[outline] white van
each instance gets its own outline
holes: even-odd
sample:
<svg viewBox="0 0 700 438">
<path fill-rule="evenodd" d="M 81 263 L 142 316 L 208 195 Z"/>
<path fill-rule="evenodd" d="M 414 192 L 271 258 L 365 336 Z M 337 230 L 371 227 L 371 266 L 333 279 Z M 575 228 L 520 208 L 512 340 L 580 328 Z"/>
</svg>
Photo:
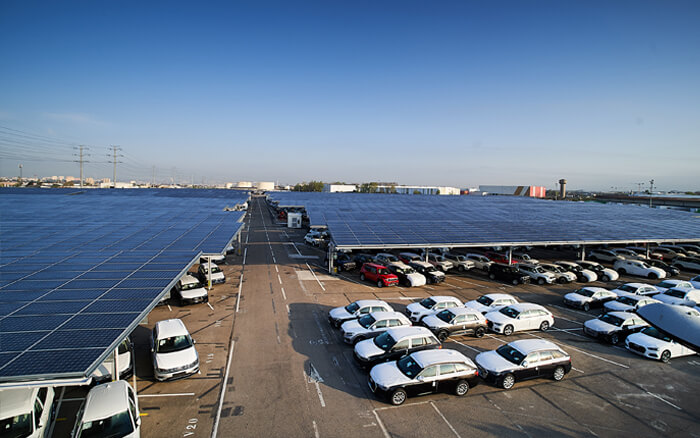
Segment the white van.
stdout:
<svg viewBox="0 0 700 438">
<path fill-rule="evenodd" d="M 15 437 L 42 438 L 48 436 L 49 423 L 53 420 L 55 415 L 53 403 L 55 391 L 50 387 L 42 387 L 40 388 L 13 388 L 0 391 L 0 437 Z"/>
<path fill-rule="evenodd" d="M 127 382 L 122 380 L 103 384 L 93 387 L 88 394 L 78 413 L 77 418 L 72 434 L 72 438 L 91 437 L 109 437 L 140 438 L 140 428 L 141 422 L 137 398 L 133 389 Z"/>
</svg>

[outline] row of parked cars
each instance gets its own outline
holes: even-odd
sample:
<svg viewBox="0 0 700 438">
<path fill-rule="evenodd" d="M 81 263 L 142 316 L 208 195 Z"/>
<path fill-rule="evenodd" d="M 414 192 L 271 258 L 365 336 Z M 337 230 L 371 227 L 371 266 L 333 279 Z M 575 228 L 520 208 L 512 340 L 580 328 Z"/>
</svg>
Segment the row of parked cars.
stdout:
<svg viewBox="0 0 700 438">
<path fill-rule="evenodd" d="M 541 306 L 530 303 L 520 303 L 509 294 L 488 294 L 466 304 L 451 296 L 432 296 L 408 305 L 404 314 L 397 312 L 386 302 L 379 300 L 360 300 L 343 307 L 333 308 L 327 317 L 332 326 L 340 328 L 345 342 L 354 345 L 354 357 L 360 367 L 369 371 L 368 384 L 374 393 L 395 405 L 401 405 L 408 396 L 436 392 L 451 392 L 459 396 L 465 395 L 469 389 L 483 380 L 509 390 L 517 381 L 539 377 L 549 377 L 560 381 L 571 368 L 571 357 L 556 345 L 546 340 L 520 340 L 501 346 L 497 350 L 480 353 L 473 361 L 458 351 L 443 348 L 442 344 L 449 336 L 466 334 L 481 338 L 488 329 L 508 335 L 516 331 L 534 329 L 547 330 L 554 322 L 551 313 Z"/>
<path fill-rule="evenodd" d="M 700 245 L 696 244 L 677 244 L 675 245 L 659 245 L 648 248 L 638 247 L 616 248 L 600 248 L 589 251 L 588 258 L 593 260 L 604 261 L 610 263 L 615 263 L 622 260 L 638 260 L 644 262 L 650 266 L 660 268 L 671 275 L 681 269 L 698 272 L 700 272 Z"/>
</svg>

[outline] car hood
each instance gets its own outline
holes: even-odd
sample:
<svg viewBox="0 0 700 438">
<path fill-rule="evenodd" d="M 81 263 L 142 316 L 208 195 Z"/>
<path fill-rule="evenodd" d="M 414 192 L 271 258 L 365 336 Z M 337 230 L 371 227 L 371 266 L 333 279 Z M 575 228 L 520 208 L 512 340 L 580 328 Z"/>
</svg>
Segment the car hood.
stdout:
<svg viewBox="0 0 700 438">
<path fill-rule="evenodd" d="M 419 303 L 415 302 L 413 303 L 412 303 L 407 306 L 407 310 L 411 312 L 412 313 L 422 313 L 431 311 L 432 310 L 426 308 Z"/>
<path fill-rule="evenodd" d="M 370 359 L 374 357 L 385 353 L 385 351 L 380 348 L 374 343 L 374 339 L 366 339 L 356 344 L 354 348 L 355 352 L 358 356 L 366 359 Z"/>
<path fill-rule="evenodd" d="M 345 322 L 341 325 L 341 329 L 343 333 L 357 333 L 358 331 L 362 331 L 366 330 L 364 327 L 359 324 L 358 320 L 351 320 Z"/>
<path fill-rule="evenodd" d="M 505 315 L 499 311 L 491 311 L 486 314 L 485 317 L 488 321 L 499 323 L 513 322 L 513 319 Z"/>
<path fill-rule="evenodd" d="M 407 274 L 406 276 L 412 286 L 421 286 L 426 284 L 426 277 L 419 273 L 410 273 L 412 274 Z"/>
<path fill-rule="evenodd" d="M 491 308 L 482 304 L 475 300 L 473 300 L 466 303 L 465 302 L 465 307 L 467 307 L 475 310 L 482 313 L 493 311 L 494 309 Z"/>
<path fill-rule="evenodd" d="M 196 350 L 193 345 L 189 348 L 179 351 L 167 353 L 156 353 L 155 358 L 156 366 L 161 369 L 171 369 L 190 364 L 196 361 L 198 357 Z"/>
<path fill-rule="evenodd" d="M 684 305 L 685 305 L 692 303 L 688 300 L 681 298 L 672 297 L 672 296 L 664 294 L 658 294 L 653 296 L 653 298 L 667 304 Z"/>
<path fill-rule="evenodd" d="M 593 301 L 592 297 L 589 297 L 572 292 L 573 293 L 568 293 L 563 297 L 566 299 L 570 301 L 582 303 L 586 303 L 587 302 L 589 303 Z"/>
<path fill-rule="evenodd" d="M 211 279 L 214 280 L 223 279 L 224 277 L 224 273 L 222 272 L 216 272 L 211 275 Z M 208 276 L 204 278 L 209 278 Z"/>
<path fill-rule="evenodd" d="M 619 330 L 619 327 L 613 325 L 605 322 L 598 319 L 592 319 L 594 320 L 589 320 L 584 323 L 584 327 L 585 326 L 597 332 L 606 333 L 610 333 L 614 331 Z"/>
<path fill-rule="evenodd" d="M 206 297 L 207 296 L 207 292 L 206 288 L 201 287 L 203 288 L 199 288 L 187 290 L 181 290 L 180 293 L 183 298 L 190 299 L 202 297 Z"/>
<path fill-rule="evenodd" d="M 619 274 L 615 271 L 612 269 L 608 268 L 604 268 L 603 271 L 611 280 L 616 280 L 619 278 Z"/>
<path fill-rule="evenodd" d="M 620 302 L 614 301 L 610 301 L 606 303 L 605 303 L 604 307 L 610 311 L 632 311 L 633 308 L 634 307 Z"/>
<path fill-rule="evenodd" d="M 443 278 L 445 277 L 445 274 L 443 272 L 435 270 L 431 271 L 429 271 L 428 274 L 433 275 L 436 277 Z"/>
<path fill-rule="evenodd" d="M 370 376 L 375 383 L 384 387 L 393 387 L 409 383 L 413 381 L 406 376 L 398 369 L 396 360 L 374 366 L 370 372 Z"/>
<path fill-rule="evenodd" d="M 346 319 L 354 317 L 343 307 L 339 307 L 337 308 L 331 309 L 329 312 L 330 317 L 334 319 Z"/>
<path fill-rule="evenodd" d="M 492 373 L 500 373 L 518 366 L 502 357 L 495 351 L 486 351 L 488 352 L 483 352 L 477 355 L 475 359 L 476 364 L 481 367 Z"/>
<path fill-rule="evenodd" d="M 446 327 L 449 325 L 435 315 L 429 315 L 423 319 L 423 324 L 427 326 L 428 327 L 433 327 L 437 328 Z"/>
<path fill-rule="evenodd" d="M 584 268 L 581 272 L 584 277 L 588 279 L 587 280 L 592 282 L 597 280 L 597 274 L 592 271 L 585 269 Z"/>
</svg>

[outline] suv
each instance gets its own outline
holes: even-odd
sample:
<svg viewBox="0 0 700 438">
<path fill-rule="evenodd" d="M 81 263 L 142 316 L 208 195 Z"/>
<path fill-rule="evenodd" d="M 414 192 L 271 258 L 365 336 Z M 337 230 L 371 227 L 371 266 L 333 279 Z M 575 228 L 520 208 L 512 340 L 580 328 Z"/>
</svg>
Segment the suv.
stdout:
<svg viewBox="0 0 700 438">
<path fill-rule="evenodd" d="M 689 271 L 700 272 L 700 258 L 696 257 L 679 257 L 673 260 L 672 265 L 673 266 L 679 269 L 687 270 Z"/>
<path fill-rule="evenodd" d="M 443 272 L 439 271 L 432 265 L 426 262 L 420 261 L 415 261 L 413 262 L 409 262 L 408 265 L 413 268 L 419 273 L 423 275 L 428 283 L 439 283 L 445 281 L 445 275 Z"/>
<path fill-rule="evenodd" d="M 597 280 L 597 274 L 587 269 L 584 269 L 579 265 L 573 262 L 567 261 L 556 261 L 555 264 L 561 267 L 567 271 L 575 274 L 579 282 L 592 282 Z"/>
<path fill-rule="evenodd" d="M 656 286 L 650 285 L 643 283 L 626 283 L 612 290 L 615 293 L 619 296 L 628 295 L 636 295 L 649 296 L 654 295 L 659 293 L 660 291 Z"/>
<path fill-rule="evenodd" d="M 198 279 L 191 275 L 187 274 L 181 278 L 173 289 L 171 295 L 177 298 L 180 304 L 180 305 L 189 304 L 193 304 L 203 302 L 208 302 L 208 295 L 207 290 L 203 284 Z"/>
<path fill-rule="evenodd" d="M 445 259 L 451 261 L 457 268 L 459 272 L 467 271 L 473 269 L 475 265 L 474 261 L 469 260 L 466 256 L 460 254 L 446 253 L 443 256 Z"/>
<path fill-rule="evenodd" d="M 488 322 L 488 327 L 495 332 L 509 336 L 516 331 L 534 330 L 537 329 L 544 331 L 548 330 L 554 323 L 554 319 L 552 314 L 542 306 L 531 303 L 517 303 L 500 309 L 500 310 L 488 312 L 485 316 Z"/>
<path fill-rule="evenodd" d="M 667 304 L 683 305 L 692 307 L 695 306 L 700 305 L 700 290 L 696 289 L 689 289 L 670 288 L 662 293 L 655 295 L 654 298 Z"/>
<path fill-rule="evenodd" d="M 513 285 L 522 284 L 530 284 L 530 277 L 520 272 L 517 267 L 510 265 L 506 265 L 498 263 L 494 263 L 490 266 L 489 273 L 489 278 L 493 280 L 498 279 L 503 281 L 512 283 Z"/>
<path fill-rule="evenodd" d="M 117 437 L 136 438 L 140 436 L 140 429 L 141 421 L 136 394 L 132 387 L 125 380 L 120 380 L 96 386 L 90 390 L 78 414 L 72 436 L 76 438 L 87 437 Z"/>
<path fill-rule="evenodd" d="M 588 253 L 588 258 L 593 261 L 602 261 L 606 262 L 613 263 L 619 260 L 623 260 L 626 258 L 623 256 L 618 254 L 612 250 L 608 249 L 593 249 Z"/>
<path fill-rule="evenodd" d="M 475 310 L 464 307 L 455 307 L 443 310 L 435 314 L 429 315 L 422 319 L 422 323 L 436 335 L 440 341 L 446 340 L 449 336 L 457 334 L 471 334 L 475 337 L 479 338 L 483 336 L 487 329 L 487 321 L 481 313 Z"/>
<path fill-rule="evenodd" d="M 432 264 L 434 266 L 439 270 L 443 272 L 446 272 L 452 269 L 454 265 L 451 261 L 447 260 L 443 255 L 439 254 L 432 253 L 428 253 L 427 259 L 428 263 Z"/>
<path fill-rule="evenodd" d="M 504 389 L 509 389 L 513 387 L 516 381 L 540 377 L 550 377 L 559 382 L 572 368 L 570 355 L 550 341 L 533 339 L 515 341 L 502 346 L 495 350 L 479 353 L 475 359 L 478 366 L 480 376 L 485 380 Z"/>
<path fill-rule="evenodd" d="M 487 251 L 484 255 L 493 262 L 507 265 L 509 263 L 507 255 L 505 255 L 501 253 L 493 251 Z M 509 264 L 516 264 L 519 262 L 515 258 L 511 257 L 511 263 Z"/>
<path fill-rule="evenodd" d="M 604 282 L 613 281 L 619 279 L 619 274 L 615 270 L 605 267 L 598 262 L 590 261 L 579 261 L 578 264 L 584 269 L 589 270 L 593 272 L 597 275 L 598 279 Z"/>
<path fill-rule="evenodd" d="M 524 274 L 528 275 L 531 279 L 537 281 L 538 285 L 548 284 L 552 284 L 556 279 L 555 275 L 547 271 L 540 266 L 533 265 L 529 264 L 519 263 L 517 266 L 518 270 Z"/>
<path fill-rule="evenodd" d="M 398 285 L 398 277 L 390 272 L 385 266 L 372 263 L 364 263 L 360 271 L 360 279 L 363 281 L 367 280 L 376 283 L 379 288 L 386 286 L 393 286 Z"/>
<path fill-rule="evenodd" d="M 539 265 L 546 271 L 551 273 L 555 276 L 557 283 L 564 284 L 573 282 L 577 279 L 576 275 L 572 272 L 566 271 L 563 267 L 553 264 L 543 263 Z"/>
<path fill-rule="evenodd" d="M 52 387 L 19 387 L 0 390 L 0 437 L 43 437 L 48 436 L 49 423 L 55 418 L 54 398 L 55 394 Z"/>
<path fill-rule="evenodd" d="M 180 319 L 171 319 L 157 322 L 152 332 L 151 343 L 151 348 L 154 376 L 159 381 L 177 379 L 186 377 L 199 372 L 199 360 L 194 341 L 191 337 L 184 324 Z"/>
<path fill-rule="evenodd" d="M 212 262 L 211 265 L 211 280 L 212 284 L 218 284 L 225 283 L 226 279 L 224 273 L 216 264 Z M 209 263 L 203 263 L 199 265 L 198 271 L 198 275 L 201 281 L 208 284 L 209 274 L 208 276 Z"/>
<path fill-rule="evenodd" d="M 372 312 L 390 312 L 394 310 L 388 303 L 380 300 L 359 300 L 342 307 L 337 307 L 330 310 L 328 318 L 330 324 L 336 328 L 339 328 L 343 322 L 361 317 Z"/>
<path fill-rule="evenodd" d="M 351 271 L 355 269 L 357 265 L 356 265 L 355 261 L 351 259 L 349 255 L 345 253 L 338 253 L 336 258 L 333 262 L 334 266 L 336 266 L 339 272 L 342 271 Z M 327 264 L 327 258 L 326 260 L 326 266 Z"/>
<path fill-rule="evenodd" d="M 403 252 L 399 253 L 398 258 L 404 263 L 409 264 L 410 262 L 417 261 L 426 261 L 420 255 L 415 253 L 409 252 Z"/>
<path fill-rule="evenodd" d="M 397 359 L 405 355 L 418 351 L 429 349 L 441 348 L 441 343 L 429 330 L 424 327 L 418 327 L 410 326 L 408 327 L 395 327 L 391 328 L 371 339 L 366 339 L 357 343 L 354 348 L 354 357 L 360 366 L 364 368 L 373 366 L 379 363 Z"/>
<path fill-rule="evenodd" d="M 681 252 L 668 247 L 661 246 L 653 248 L 653 252 L 662 255 L 662 260 L 667 262 L 670 261 L 675 264 L 681 258 L 685 257 L 685 254 L 681 253 Z"/>
<path fill-rule="evenodd" d="M 408 395 L 417 395 L 432 392 L 450 391 L 459 396 L 465 395 L 470 387 L 478 384 L 478 372 L 475 364 L 460 352 L 454 350 L 436 349 L 415 352 L 405 356 L 398 360 L 377 365 L 370 371 L 368 382 L 370 388 L 376 395 L 388 398 L 393 405 L 400 405 L 405 402 Z"/>
<path fill-rule="evenodd" d="M 619 272 L 622 275 L 628 274 L 646 277 L 650 279 L 666 278 L 666 272 L 660 268 L 651 266 L 644 261 L 638 260 L 625 259 L 616 261 L 613 266 L 615 270 Z"/>
<path fill-rule="evenodd" d="M 617 299 L 618 295 L 614 292 L 603 288 L 595 287 L 584 287 L 567 294 L 564 297 L 564 304 L 570 307 L 582 309 L 583 311 L 587 312 L 594 307 L 601 307 L 609 301 Z"/>
<path fill-rule="evenodd" d="M 422 286 L 426 284 L 426 278 L 421 274 L 417 272 L 411 267 L 400 262 L 393 262 L 395 263 L 390 263 L 386 266 L 390 271 L 398 277 L 399 283 L 411 287 Z"/>
<path fill-rule="evenodd" d="M 373 337 L 392 327 L 410 326 L 411 322 L 402 314 L 398 312 L 373 312 L 358 319 L 344 322 L 341 327 L 344 341 L 349 344 L 354 344 L 362 340 Z"/>
<path fill-rule="evenodd" d="M 450 296 L 432 296 L 424 299 L 419 302 L 415 302 L 408 305 L 405 312 L 412 322 L 421 322 L 423 318 L 429 315 L 445 309 L 463 306 L 462 302 L 457 298 Z"/>
<path fill-rule="evenodd" d="M 533 258 L 529 256 L 529 254 L 522 252 L 518 252 L 514 251 L 513 253 L 512 251 L 512 259 L 516 260 L 521 263 L 527 263 L 533 265 L 539 264 L 539 260 Z"/>
<path fill-rule="evenodd" d="M 374 256 L 374 259 L 379 263 L 383 263 L 381 264 L 387 265 L 391 263 L 400 262 L 399 258 L 396 256 L 392 254 L 388 253 L 379 253 Z"/>
<path fill-rule="evenodd" d="M 488 271 L 493 262 L 484 255 L 471 253 L 467 253 L 465 256 L 466 259 L 473 262 L 476 268 L 486 272 Z"/>
<path fill-rule="evenodd" d="M 478 299 L 467 302 L 464 306 L 485 314 L 491 311 L 499 310 L 501 308 L 518 302 L 516 298 L 509 294 L 495 293 L 493 294 L 488 294 L 480 296 Z"/>
</svg>

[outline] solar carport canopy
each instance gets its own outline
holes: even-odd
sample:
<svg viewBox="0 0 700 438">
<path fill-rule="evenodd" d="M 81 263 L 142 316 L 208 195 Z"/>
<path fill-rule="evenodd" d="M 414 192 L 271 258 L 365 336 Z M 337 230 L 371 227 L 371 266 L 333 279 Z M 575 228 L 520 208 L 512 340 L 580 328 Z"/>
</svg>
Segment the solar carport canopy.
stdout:
<svg viewBox="0 0 700 438">
<path fill-rule="evenodd" d="M 241 230 L 244 212 L 223 210 L 246 201 L 249 193 L 220 190 L 124 190 L 0 189 L 0 386 L 20 382 L 62 379 L 79 381 L 87 378 L 94 370 L 138 324 L 202 254 L 221 254 Z"/>
<path fill-rule="evenodd" d="M 567 202 L 503 196 L 439 196 L 376 194 L 274 192 L 268 197 L 279 206 L 304 206 L 312 226 L 326 226 L 334 244 L 338 249 L 421 247 L 419 248 L 536 245 L 700 241 L 700 214 L 668 209 L 651 209 L 643 206 L 602 204 L 594 202 Z"/>
</svg>

